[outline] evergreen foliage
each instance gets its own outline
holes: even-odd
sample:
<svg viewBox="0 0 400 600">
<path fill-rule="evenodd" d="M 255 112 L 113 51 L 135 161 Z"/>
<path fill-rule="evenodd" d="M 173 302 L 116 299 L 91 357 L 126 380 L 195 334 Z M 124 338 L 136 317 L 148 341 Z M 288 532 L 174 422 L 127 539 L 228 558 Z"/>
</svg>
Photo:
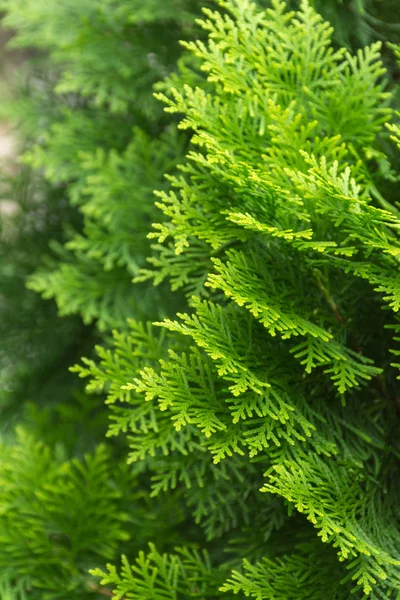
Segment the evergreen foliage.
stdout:
<svg viewBox="0 0 400 600">
<path fill-rule="evenodd" d="M 166 291 L 157 296 L 144 285 L 140 296 L 147 295 L 142 303 L 131 292 L 131 280 L 143 263 L 147 250 L 146 238 L 153 212 L 152 189 L 163 185 L 163 174 L 173 170 L 181 154 L 178 149 L 184 142 L 179 140 L 173 126 L 168 127 L 160 107 L 152 95 L 152 84 L 172 70 L 180 53 L 179 39 L 190 36 L 192 26 L 191 5 L 178 2 L 159 3 L 86 1 L 78 4 L 74 0 L 59 7 L 57 2 L 18 2 L 2 0 L 0 7 L 7 11 L 3 24 L 17 31 L 11 43 L 17 48 L 34 48 L 38 53 L 35 70 L 28 81 L 32 91 L 27 98 L 3 107 L 3 113 L 14 120 L 21 119 L 30 134 L 30 146 L 22 155 L 22 160 L 32 168 L 43 172 L 47 181 L 54 187 L 66 185 L 70 202 L 82 215 L 83 223 L 77 227 L 70 223 L 62 246 L 53 244 L 51 258 L 29 280 L 29 288 L 41 292 L 45 298 L 55 298 L 61 315 L 80 313 L 87 324 L 95 320 L 102 329 L 123 325 L 127 317 L 147 314 L 144 306 L 151 303 L 156 315 Z M 43 52 L 49 53 L 51 70 L 41 58 Z M 131 190 L 135 190 L 136 200 L 132 203 Z"/>
<path fill-rule="evenodd" d="M 400 283 L 398 275 L 400 210 L 397 203 L 399 133 L 396 59 L 400 59 L 395 8 L 388 0 L 384 15 L 378 2 L 264 2 L 222 0 L 194 24 L 195 4 L 100 0 L 67 3 L 1 0 L 6 25 L 16 29 L 15 45 L 38 48 L 36 79 L 31 79 L 29 93 L 4 111 L 21 121 L 29 143 L 22 159 L 47 187 L 45 204 L 57 213 L 58 199 L 69 200 L 67 226 L 38 270 L 21 269 L 30 289 L 56 300 L 60 315 L 81 315 L 85 323 L 96 323 L 104 339 L 74 370 L 89 383 L 75 402 L 61 401 L 56 411 L 31 408 L 31 429 L 1 447 L 0 588 L 3 598 L 101 598 L 156 600 L 195 598 L 254 598 L 258 600 L 345 599 L 393 600 L 400 597 L 399 400 Z M 99 445 L 104 426 L 103 396 L 111 419 L 105 445 Z M 65 339 L 78 339 L 70 319 Z M 31 260 L 36 266 L 43 255 L 42 246 Z M 51 228 L 46 227 L 41 241 L 46 246 Z M 336 31 L 323 18 L 330 15 Z M 380 37 L 392 43 L 383 48 Z"/>
<path fill-rule="evenodd" d="M 192 146 L 179 175 L 169 176 L 171 191 L 157 191 L 158 205 L 167 219 L 155 225 L 152 269 L 143 270 L 137 279 L 171 279 L 172 287 L 185 290 L 191 311 L 157 323 L 167 332 L 161 337 L 155 332 L 147 343 L 138 325 L 123 340 L 117 335 L 115 352 L 100 351 L 100 365 L 87 361 L 80 375 L 92 377 L 91 389 L 111 385 L 109 403 L 122 402 L 114 411 L 110 434 L 129 430 L 132 462 L 167 456 L 170 467 L 163 478 L 157 462 L 154 467 L 155 492 L 179 481 L 191 489 L 189 464 L 201 465 L 204 449 L 210 452 L 216 465 L 240 465 L 245 490 L 263 473 L 262 492 L 270 494 L 254 500 L 262 509 L 275 495 L 284 500 L 291 513 L 295 508 L 315 526 L 298 546 L 295 535 L 281 559 L 274 535 L 267 538 L 242 573 L 236 569 L 220 590 L 260 598 L 320 597 L 329 588 L 332 598 L 355 597 L 388 598 L 400 590 L 398 486 L 398 401 L 396 397 L 396 365 L 391 357 L 400 299 L 397 281 L 399 212 L 383 194 L 397 177 L 388 160 L 386 122 L 392 120 L 391 97 L 380 58 L 381 43 L 375 43 L 354 55 L 331 47 L 332 30 L 305 1 L 296 13 L 288 12 L 282 1 L 263 12 L 247 2 L 221 2 L 223 12 L 207 10 L 201 25 L 208 33 L 210 41 L 185 43 L 208 78 L 202 85 L 174 77 L 157 97 L 167 104 L 167 112 L 183 114 L 179 127 L 193 132 Z M 236 520 L 222 513 L 223 527 L 213 524 L 213 537 L 219 538 L 219 530 L 235 534 L 246 510 L 238 503 Z M 210 496 L 217 485 L 208 476 L 204 483 Z M 335 559 L 344 564 L 332 583 Z M 333 545 L 333 555 L 321 549 L 321 541 Z M 276 519 L 276 529 L 288 527 L 285 518 Z M 221 504 L 230 504 L 231 485 Z M 244 541 L 238 555 L 246 556 Z"/>
<path fill-rule="evenodd" d="M 115 561 L 123 550 L 134 554 L 153 539 L 162 550 L 167 540 L 179 543 L 179 525 L 186 520 L 177 497 L 151 500 L 148 479 L 125 469 L 123 445 L 111 441 L 101 450 L 107 414 L 100 401 L 82 392 L 68 369 L 82 354 L 89 353 L 99 335 L 74 316 L 58 319 L 56 307 L 25 288 L 27 280 L 34 289 L 43 281 L 44 296 L 54 297 L 56 288 L 62 297 L 57 299 L 61 314 L 79 313 L 87 323 L 94 320 L 104 330 L 114 323 L 124 327 L 127 314 L 163 314 L 160 301 L 168 295 L 164 289 L 158 298 L 144 285 L 140 299 L 131 293 L 131 280 L 147 253 L 146 235 L 151 222 L 153 180 L 162 186 L 163 172 L 174 169 L 184 140 L 167 121 L 152 94 L 152 82 L 168 73 L 181 51 L 178 40 L 189 35 L 192 28 L 191 6 L 172 2 L 164 7 L 116 2 L 56 3 L 18 3 L 3 1 L 1 7 L 6 13 L 2 24 L 16 31 L 11 43 L 32 53 L 29 62 L 18 71 L 12 96 L 3 93 L 1 116 L 16 124 L 22 165 L 16 174 L 3 177 L 0 197 L 14 200 L 15 215 L 1 215 L 1 341 L 0 348 L 2 429 L 7 442 L 1 462 L 5 471 L 28 475 L 24 488 L 17 478 L 1 496 L 3 509 L 1 518 L 4 576 L 0 582 L 1 598 L 98 598 L 104 595 L 87 571 L 107 559 Z M 98 485 L 105 485 L 103 497 L 93 486 L 97 476 L 91 471 L 92 484 L 83 486 L 70 472 L 73 464 L 83 473 L 86 453 L 107 457 L 94 465 L 99 471 Z M 28 477 L 44 453 L 48 476 L 45 501 L 35 501 L 36 494 L 43 494 L 37 479 Z M 16 442 L 11 430 L 20 419 L 29 435 Z M 80 536 L 87 546 L 70 549 L 75 537 Z M 45 506 L 53 492 L 57 515 Z M 130 516 L 117 528 L 122 511 Z M 71 506 L 72 498 L 81 496 L 81 505 Z M 27 538 L 20 533 L 37 523 Z M 136 190 L 137 203 L 131 203 L 132 189 Z M 99 540 L 109 548 L 99 553 Z M 8 555 L 11 548 L 16 557 L 14 563 Z M 36 507 L 32 516 L 29 506 L 32 502 Z"/>
<path fill-rule="evenodd" d="M 16 444 L 2 447 L 1 454 L 2 507 L 1 530 L 2 547 L 0 560 L 2 575 L 4 579 L 19 577 L 26 579 L 26 585 L 34 589 L 48 587 L 50 582 L 56 595 L 63 589 L 64 597 L 71 597 L 79 583 L 86 573 L 77 571 L 75 564 L 78 556 L 81 564 L 92 564 L 98 556 L 106 558 L 112 557 L 119 540 L 126 540 L 124 522 L 127 518 L 121 507 L 121 490 L 112 483 L 110 462 L 104 448 L 99 447 L 95 454 L 86 456 L 85 460 L 64 462 L 50 454 L 49 449 L 20 432 L 20 441 Z M 40 597 L 37 593 L 33 592 L 33 597 Z"/>
<path fill-rule="evenodd" d="M 47 248 L 49 238 L 60 238 L 62 234 L 62 222 L 74 219 L 64 197 L 63 191 L 49 188 L 38 176 L 24 168 L 17 176 L 8 175 L 2 182 L 1 193 L 3 198 L 13 198 L 15 214 L 0 213 L 0 333 L 1 337 L 0 354 L 0 398 L 3 430 L 20 417 L 24 402 L 50 404 L 56 395 L 59 401 L 69 399 L 76 384 L 67 372 L 68 364 L 79 358 L 86 346 L 88 352 L 94 339 L 76 318 L 58 319 L 56 308 L 25 288 L 26 278 L 34 272 Z M 82 341 L 89 337 L 87 347 Z"/>
</svg>

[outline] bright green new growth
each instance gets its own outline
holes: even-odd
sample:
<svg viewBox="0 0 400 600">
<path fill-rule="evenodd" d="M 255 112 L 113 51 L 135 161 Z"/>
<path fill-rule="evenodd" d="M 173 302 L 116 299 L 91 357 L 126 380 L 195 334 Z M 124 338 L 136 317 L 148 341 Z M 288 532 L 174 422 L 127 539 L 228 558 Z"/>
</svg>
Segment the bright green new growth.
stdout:
<svg viewBox="0 0 400 600">
<path fill-rule="evenodd" d="M 20 282 L 37 262 L 61 207 L 69 206 L 64 237 L 52 245 L 51 255 L 29 279 L 30 288 L 56 300 L 60 315 L 77 314 L 103 332 L 104 346 L 97 346 L 98 359 L 88 358 L 74 370 L 89 379 L 88 392 L 106 394 L 108 407 L 82 393 L 65 402 L 70 389 L 56 373 L 45 411 L 40 396 L 28 422 L 34 431 L 0 447 L 0 597 L 5 600 L 170 599 L 342 600 L 347 599 L 393 600 L 400 597 L 399 410 L 397 383 L 400 349 L 399 214 L 396 203 L 398 124 L 393 51 L 399 59 L 398 47 L 376 43 L 354 54 L 336 48 L 339 41 L 358 46 L 396 30 L 384 13 L 396 15 L 395 0 L 290 2 L 291 13 L 283 2 L 263 3 L 266 11 L 244 0 L 222 2 L 194 27 L 195 2 L 176 0 L 0 0 L 7 25 L 18 31 L 13 43 L 38 50 L 27 91 L 8 108 L 13 120 L 21 120 L 27 140 L 24 160 L 46 185 L 36 185 L 26 204 L 49 215 L 38 252 L 13 258 L 8 244 L 1 245 L 2 280 L 16 272 Z M 86 350 L 68 320 L 64 336 L 42 317 L 41 326 L 60 348 L 76 335 L 74 351 L 61 356 L 61 368 Z M 164 220 L 154 225 L 152 257 L 146 235 L 160 214 L 154 207 L 153 188 Z M 99 447 L 106 410 L 112 417 L 106 444 Z M 24 356 L 26 334 L 18 350 L 25 364 L 38 357 L 34 347 Z M 311 6 L 315 6 L 339 25 L 335 34 Z M 35 322 L 37 311 L 26 302 L 23 322 Z M 3 342 L 0 358 L 9 366 L 13 358 Z M 26 373 L 32 387 L 42 388 L 41 378 Z M 12 289 L 4 304 L 13 307 Z M 185 39 L 183 58 L 177 39 Z M 18 370 L 5 372 L 7 383 Z"/>
<path fill-rule="evenodd" d="M 381 193 L 396 176 L 388 161 L 385 123 L 392 118 L 391 93 L 386 90 L 379 43 L 353 55 L 331 48 L 331 29 L 306 2 L 293 14 L 279 0 L 263 13 L 245 0 L 220 2 L 223 13 L 205 10 L 206 20 L 199 22 L 209 35 L 208 42 L 186 43 L 186 48 L 196 57 L 195 66 L 206 73 L 207 81 L 194 76 L 195 87 L 174 76 L 171 91 L 158 95 L 170 113 L 183 114 L 179 127 L 193 131 L 192 146 L 180 175 L 169 177 L 172 190 L 157 192 L 166 221 L 155 225 L 153 271 L 143 269 L 139 278 L 171 279 L 171 286 L 185 290 L 191 311 L 160 322 L 161 334 L 133 323 L 131 333 L 115 336 L 115 351 L 99 349 L 100 364 L 88 360 L 80 375 L 92 377 L 91 390 L 110 386 L 109 402 L 113 405 L 111 435 L 128 431 L 132 461 L 143 461 L 154 473 L 154 493 L 183 485 L 187 504 L 194 507 L 193 482 L 204 487 L 204 498 L 209 500 L 220 484 L 223 491 L 207 512 L 215 521 L 209 530 L 203 515 L 196 519 L 227 550 L 247 518 L 249 526 L 242 529 L 234 558 L 246 557 L 243 572 L 236 569 L 220 590 L 222 598 L 232 593 L 260 599 L 325 598 L 393 598 L 400 593 L 400 575 L 398 401 L 396 394 L 396 335 L 400 330 L 399 236 L 400 214 Z M 105 580 L 133 599 L 140 584 L 126 566 L 121 581 L 114 571 Z M 161 559 L 152 548 L 148 560 L 171 560 L 171 573 L 178 578 L 180 558 Z M 145 592 L 142 598 L 164 598 L 163 592 Z M 252 499 L 241 504 L 240 496 L 252 489 Z M 185 591 L 175 597 L 207 597 Z M 147 568 L 140 557 L 143 579 Z M 236 518 L 229 517 L 230 502 Z M 298 514 L 304 514 L 314 530 Z"/>
</svg>

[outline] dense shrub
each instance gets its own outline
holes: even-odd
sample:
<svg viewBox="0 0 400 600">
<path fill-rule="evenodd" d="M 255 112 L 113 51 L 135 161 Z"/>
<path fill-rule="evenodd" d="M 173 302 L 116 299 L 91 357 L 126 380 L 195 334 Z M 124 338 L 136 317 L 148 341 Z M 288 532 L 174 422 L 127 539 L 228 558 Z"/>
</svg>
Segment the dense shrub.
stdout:
<svg viewBox="0 0 400 600">
<path fill-rule="evenodd" d="M 194 26 L 195 5 L 101 1 L 56 3 L 2 1 L 7 25 L 18 30 L 14 43 L 39 49 L 28 92 L 4 112 L 20 119 L 29 146 L 22 159 L 48 186 L 43 204 L 54 208 L 52 197 L 67 199 L 67 225 L 45 262 L 28 277 L 28 288 L 56 300 L 60 315 L 80 314 L 86 324 L 94 322 L 104 342 L 74 370 L 90 381 L 77 402 L 59 401 L 56 414 L 31 408 L 29 424 L 39 443 L 26 433 L 4 448 L 1 530 L 4 595 L 11 598 L 78 598 L 107 595 L 122 599 L 215 598 L 297 599 L 398 598 L 400 591 L 399 435 L 398 358 L 400 292 L 398 270 L 400 213 L 395 200 L 399 168 L 396 84 L 400 46 L 396 45 L 395 8 L 389 1 L 382 15 L 378 3 L 318 3 L 293 2 L 294 12 L 279 0 L 257 6 L 245 0 L 222 1 Z M 110 413 L 107 449 L 96 447 L 103 433 L 106 410 Z M 77 340 L 73 319 L 66 328 L 66 339 Z M 52 228 L 46 227 L 42 241 L 46 245 Z M 104 393 L 109 409 L 100 408 Z M 330 15 L 336 31 L 323 19 Z M 393 43 L 382 48 L 381 37 Z"/>
</svg>

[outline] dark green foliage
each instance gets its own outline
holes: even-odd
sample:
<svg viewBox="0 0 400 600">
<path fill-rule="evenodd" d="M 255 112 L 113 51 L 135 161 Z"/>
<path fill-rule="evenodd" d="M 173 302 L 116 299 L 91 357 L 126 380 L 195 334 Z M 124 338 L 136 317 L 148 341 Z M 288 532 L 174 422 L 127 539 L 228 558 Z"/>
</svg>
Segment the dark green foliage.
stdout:
<svg viewBox="0 0 400 600">
<path fill-rule="evenodd" d="M 396 42 L 400 42 L 400 15 L 397 0 L 316 0 L 314 4 L 315 8 L 320 11 L 323 17 L 331 22 L 335 29 L 334 36 L 338 43 L 349 48 L 362 47 L 376 40 Z"/>
<path fill-rule="evenodd" d="M 25 112 L 32 115 L 30 145 L 22 160 L 36 170 L 42 170 L 47 180 L 54 186 L 66 185 L 71 204 L 77 207 L 83 218 L 83 223 L 78 229 L 69 224 L 64 247 L 53 246 L 53 257 L 30 279 L 29 287 L 47 298 L 55 297 L 61 314 L 81 313 L 86 324 L 96 320 L 101 329 L 123 324 L 128 316 L 142 317 L 153 304 L 152 314 L 162 314 L 161 303 L 166 291 L 157 295 L 146 286 L 139 292 L 146 295 L 146 302 L 140 302 L 131 291 L 131 281 L 147 254 L 146 236 L 154 213 L 152 196 L 153 188 L 163 186 L 164 173 L 173 171 L 183 149 L 184 140 L 177 137 L 174 127 L 164 118 L 161 107 L 152 96 L 152 84 L 171 71 L 181 51 L 178 40 L 189 36 L 193 28 L 190 3 L 171 2 L 162 6 L 103 1 L 67 2 L 60 7 L 55 3 L 10 3 L 5 0 L 0 4 L 7 12 L 3 24 L 16 29 L 13 46 L 32 47 L 48 53 L 52 62 L 52 70 L 38 56 L 36 70 L 31 77 L 29 98 L 3 110 L 10 118 L 26 120 Z M 137 199 L 132 202 L 133 190 Z"/>
<path fill-rule="evenodd" d="M 53 305 L 42 300 L 34 293 L 25 289 L 26 278 L 34 272 L 46 252 L 49 239 L 61 238 L 63 221 L 72 221 L 76 219 L 66 203 L 64 189 L 52 189 L 36 175 L 27 169 L 23 169 L 16 177 L 9 176 L 3 181 L 2 190 L 3 197 L 13 199 L 15 214 L 0 214 L 0 288 L 1 292 L 0 315 L 0 367 L 1 377 L 0 394 L 2 421 L 2 429 L 6 428 L 21 416 L 25 402 L 35 402 L 43 405 L 69 399 L 76 383 L 66 370 L 80 355 L 85 347 L 89 351 L 94 339 L 88 328 L 84 328 L 79 320 L 75 318 L 60 320 Z"/>
<path fill-rule="evenodd" d="M 17 594 L 20 586 L 25 590 L 29 598 L 37 599 L 48 598 L 77 599 L 99 597 L 97 582 L 89 575 L 88 570 L 108 559 L 115 559 L 121 546 L 133 553 L 137 552 L 151 536 L 163 545 L 162 539 L 174 538 L 173 528 L 179 527 L 182 517 L 173 498 L 161 505 L 149 500 L 139 479 L 124 466 L 116 464 L 117 456 L 102 445 L 81 457 L 68 460 L 60 443 L 53 448 L 35 440 L 21 429 L 17 441 L 11 445 L 2 445 L 0 466 L 1 497 L 0 537 L 1 541 L 0 562 L 1 571 L 0 584 Z M 155 513 L 161 518 L 160 523 L 154 520 Z M 175 515 L 170 514 L 171 509 L 175 511 Z"/>
<path fill-rule="evenodd" d="M 119 542 L 127 539 L 125 523 L 128 517 L 122 510 L 123 492 L 112 482 L 110 461 L 104 448 L 99 447 L 94 455 L 87 455 L 84 461 L 63 462 L 46 447 L 33 441 L 21 433 L 20 442 L 10 447 L 4 446 L 1 451 L 2 516 L 0 523 L 1 552 L 0 561 L 2 578 L 25 577 L 31 588 L 45 589 L 50 585 L 58 596 L 63 589 L 63 597 L 72 597 L 77 587 L 82 587 L 81 579 L 85 577 L 85 565 L 96 564 L 97 560 L 112 557 Z M 80 569 L 75 568 L 79 556 Z"/>
<path fill-rule="evenodd" d="M 68 369 L 83 354 L 90 354 L 99 334 L 91 324 L 94 320 L 100 329 L 108 329 L 113 325 L 125 326 L 126 316 L 165 315 L 169 290 L 154 294 L 150 284 L 144 284 L 138 297 L 132 291 L 132 282 L 150 249 L 146 238 L 154 212 L 152 197 L 153 186 L 164 187 L 163 173 L 174 170 L 186 143 L 152 95 L 152 83 L 170 72 L 181 52 L 178 39 L 189 37 L 193 29 L 192 5 L 178 2 L 155 6 L 117 2 L 21 3 L 2 1 L 3 24 L 16 30 L 11 44 L 29 50 L 31 58 L 16 74 L 12 99 L 2 99 L 1 115 L 17 126 L 22 167 L 2 181 L 2 198 L 13 200 L 16 214 L 2 216 L 1 247 L 1 338 L 0 347 L 2 428 L 11 445 L 5 448 L 4 470 L 29 474 L 45 452 L 48 485 L 57 487 L 57 524 L 48 504 L 48 494 L 33 513 L 20 507 L 21 501 L 32 504 L 40 490 L 39 478 L 27 479 L 23 489 L 19 480 L 10 479 L 7 493 L 13 498 L 14 513 L 6 505 L 6 489 L 0 499 L 5 508 L 0 517 L 3 553 L 1 593 L 5 598 L 64 598 L 103 597 L 87 570 L 107 559 L 116 560 L 123 550 L 133 555 L 153 539 L 159 547 L 180 542 L 179 527 L 190 530 L 178 496 L 151 501 L 149 477 L 124 470 L 126 452 L 122 443 L 108 442 L 106 468 L 98 464 L 100 489 L 104 484 L 104 503 L 97 489 L 84 488 L 91 498 L 83 498 L 78 480 L 69 473 L 69 465 L 82 463 L 84 453 L 97 454 L 106 430 L 107 413 L 102 400 L 87 396 Z M 13 427 L 21 418 L 31 433 L 13 445 Z M 60 312 L 68 317 L 60 319 L 55 304 L 42 300 L 32 289 L 41 289 L 45 297 L 56 297 Z M 87 546 L 71 549 L 71 536 L 80 536 Z M 122 510 L 130 517 L 116 528 L 114 521 Z M 107 488 L 114 489 L 121 501 L 107 501 Z M 73 507 L 72 500 L 81 494 L 82 505 Z M 17 454 L 27 456 L 19 467 Z M 101 538 L 103 546 L 108 552 L 97 551 Z M 27 529 L 29 539 L 20 536 Z M 31 528 L 31 518 L 39 525 Z"/>
</svg>

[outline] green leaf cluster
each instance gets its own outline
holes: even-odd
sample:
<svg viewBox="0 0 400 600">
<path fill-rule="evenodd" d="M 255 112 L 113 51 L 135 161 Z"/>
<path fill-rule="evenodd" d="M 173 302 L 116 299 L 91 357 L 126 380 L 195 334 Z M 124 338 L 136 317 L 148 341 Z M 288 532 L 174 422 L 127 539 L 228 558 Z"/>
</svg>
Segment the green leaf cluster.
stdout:
<svg viewBox="0 0 400 600">
<path fill-rule="evenodd" d="M 238 571 L 220 589 L 258 598 L 323 597 L 322 590 L 330 590 L 333 598 L 344 598 L 352 591 L 357 597 L 388 598 L 399 589 L 398 437 L 393 423 L 397 423 L 396 366 L 391 358 L 400 300 L 398 287 L 399 213 L 389 194 L 397 176 L 386 151 L 389 135 L 385 125 L 394 118 L 391 106 L 393 96 L 380 56 L 380 42 L 352 54 L 332 46 L 332 28 L 304 1 L 296 13 L 277 0 L 265 12 L 243 0 L 220 3 L 220 11 L 207 10 L 199 24 L 208 34 L 208 41 L 184 43 L 205 75 L 204 85 L 185 82 L 185 73 L 166 82 L 157 97 L 167 105 L 166 112 L 180 115 L 179 128 L 192 133 L 191 146 L 179 174 L 170 176 L 171 190 L 156 192 L 164 220 L 154 226 L 152 263 L 155 283 L 170 278 L 172 287 L 184 289 L 189 310 L 154 324 L 167 332 L 148 344 L 148 354 L 137 337 L 137 324 L 122 342 L 117 336 L 115 352 L 100 351 L 100 364 L 87 363 L 80 374 L 92 377 L 92 388 L 109 378 L 113 408 L 110 435 L 127 431 L 131 447 L 130 461 L 143 461 L 167 455 L 170 466 L 179 461 L 188 475 L 192 454 L 199 465 L 201 458 L 198 447 L 210 453 L 216 466 L 247 463 L 244 489 L 248 489 L 254 476 L 263 478 L 261 507 L 270 502 L 271 494 L 283 500 L 290 511 L 301 513 L 312 524 L 300 545 L 294 538 L 281 557 L 272 531 L 250 563 L 243 544 L 244 572 Z M 238 526 L 225 515 L 226 529 L 234 537 Z M 285 518 L 276 521 L 278 532 L 289 527 Z M 132 343 L 129 365 L 118 366 L 130 356 L 123 350 Z M 161 476 L 157 466 L 155 491 L 159 490 Z M 168 470 L 162 484 L 165 490 L 172 473 Z M 331 581 L 335 562 L 341 573 Z M 332 545 L 333 553 L 324 550 L 321 542 Z M 173 476 L 185 484 L 189 475 Z M 159 356 L 154 357 L 154 344 L 160 344 Z M 151 268 L 138 277 L 151 278 Z M 209 495 L 216 485 L 208 483 Z"/>
<path fill-rule="evenodd" d="M 4 444 L 0 521 L 4 574 L 0 586 L 4 597 L 83 598 L 108 596 L 120 599 L 253 598 L 257 600 L 392 599 L 400 598 L 399 405 L 400 211 L 396 194 L 399 178 L 399 106 L 396 92 L 399 52 L 392 2 L 379 14 L 380 2 L 260 2 L 221 0 L 194 22 L 197 6 L 173 0 L 165 3 L 100 0 L 37 3 L 1 0 L 7 25 L 16 29 L 15 45 L 37 48 L 37 70 L 51 63 L 7 114 L 23 116 L 28 143 L 21 159 L 67 202 L 71 215 L 47 257 L 27 278 L 28 288 L 56 301 L 60 316 L 79 315 L 86 324 L 94 323 L 101 341 L 73 370 L 86 380 L 86 392 L 46 413 L 31 406 L 31 432 Z M 99 445 L 106 413 L 110 420 L 105 446 Z M 81 443 L 67 439 L 82 420 Z M 350 30 L 342 15 L 350 14 L 359 27 Z"/>
</svg>

